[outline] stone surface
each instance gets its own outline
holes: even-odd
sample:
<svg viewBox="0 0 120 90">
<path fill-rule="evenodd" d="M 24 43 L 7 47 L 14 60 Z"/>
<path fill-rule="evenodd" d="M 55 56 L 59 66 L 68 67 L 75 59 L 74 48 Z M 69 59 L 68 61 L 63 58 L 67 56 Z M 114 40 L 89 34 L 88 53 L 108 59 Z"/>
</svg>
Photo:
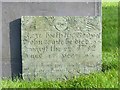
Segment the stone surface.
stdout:
<svg viewBox="0 0 120 90">
<path fill-rule="evenodd" d="M 23 16 L 21 22 L 22 20 L 21 32 L 22 48 L 23 78 L 25 79 L 32 80 L 36 79 L 51 80 L 65 80 L 71 78 L 75 76 L 79 76 L 81 74 L 89 74 L 89 73 L 101 70 L 101 21 L 99 16 L 93 17 L 94 16 L 89 17 L 71 16 Z"/>
</svg>

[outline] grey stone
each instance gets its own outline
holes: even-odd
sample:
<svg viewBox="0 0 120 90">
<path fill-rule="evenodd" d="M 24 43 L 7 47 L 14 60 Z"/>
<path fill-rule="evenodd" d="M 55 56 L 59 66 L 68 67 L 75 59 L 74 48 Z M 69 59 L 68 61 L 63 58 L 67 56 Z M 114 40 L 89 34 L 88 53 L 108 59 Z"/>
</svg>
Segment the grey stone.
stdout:
<svg viewBox="0 0 120 90">
<path fill-rule="evenodd" d="M 69 79 L 75 76 L 79 76 L 81 74 L 88 74 L 96 71 L 100 71 L 101 69 L 101 43 L 102 45 L 101 38 L 101 18 L 98 16 L 85 17 L 79 16 L 23 16 L 21 21 L 22 23 L 21 29 L 22 29 L 21 33 L 22 51 L 23 78 L 27 80 L 41 79 L 46 80 L 64 80 Z"/>
<path fill-rule="evenodd" d="M 101 0 L 73 0 L 75 1 L 71 0 L 0 0 L 0 1 L 5 2 L 101 2 Z"/>
</svg>

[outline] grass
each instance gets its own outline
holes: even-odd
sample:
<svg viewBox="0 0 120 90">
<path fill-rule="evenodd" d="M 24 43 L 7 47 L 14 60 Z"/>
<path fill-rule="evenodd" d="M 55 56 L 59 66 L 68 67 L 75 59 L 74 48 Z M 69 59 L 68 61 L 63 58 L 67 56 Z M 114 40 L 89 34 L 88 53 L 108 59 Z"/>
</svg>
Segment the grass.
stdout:
<svg viewBox="0 0 120 90">
<path fill-rule="evenodd" d="M 71 80 L 63 81 L 36 81 L 30 82 L 22 80 L 16 79 L 12 81 L 13 80 L 3 80 L 2 83 L 2 87 L 5 88 L 118 88 L 118 3 L 112 3 L 106 2 L 108 3 L 103 3 L 102 7 L 103 9 L 102 14 L 103 16 L 102 21 L 103 27 L 102 42 L 103 40 L 102 47 L 102 71 L 100 72 L 95 73 L 88 75 L 82 75 L 78 77 L 80 78 L 75 78 Z"/>
</svg>

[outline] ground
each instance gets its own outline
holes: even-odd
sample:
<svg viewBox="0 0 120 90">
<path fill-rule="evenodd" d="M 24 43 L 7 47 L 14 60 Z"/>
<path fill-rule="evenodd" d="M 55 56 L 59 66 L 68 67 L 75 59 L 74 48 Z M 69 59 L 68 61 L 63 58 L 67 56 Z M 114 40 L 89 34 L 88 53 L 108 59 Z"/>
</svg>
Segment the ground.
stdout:
<svg viewBox="0 0 120 90">
<path fill-rule="evenodd" d="M 37 80 L 32 82 L 28 82 L 23 80 L 16 79 L 12 81 L 13 80 L 3 80 L 2 83 L 2 87 L 5 88 L 118 88 L 118 3 L 111 3 L 109 2 L 105 3 L 106 2 L 102 3 L 102 37 L 102 71 L 100 72 L 95 73 L 88 75 L 85 76 L 83 75 L 78 78 L 75 78 L 71 80 L 65 81 L 58 81 L 50 82 L 37 81 Z"/>
</svg>

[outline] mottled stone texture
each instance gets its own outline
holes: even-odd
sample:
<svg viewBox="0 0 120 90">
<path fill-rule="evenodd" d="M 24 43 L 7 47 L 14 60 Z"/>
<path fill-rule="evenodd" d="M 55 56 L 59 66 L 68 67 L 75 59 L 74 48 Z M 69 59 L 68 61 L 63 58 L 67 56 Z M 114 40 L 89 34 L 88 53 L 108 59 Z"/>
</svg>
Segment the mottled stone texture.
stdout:
<svg viewBox="0 0 120 90">
<path fill-rule="evenodd" d="M 102 70 L 101 69 L 101 43 L 102 45 L 101 36 L 102 32 L 101 27 L 101 19 L 99 16 L 93 17 L 94 16 L 89 17 L 71 16 L 61 16 L 63 17 L 55 16 L 23 16 L 21 21 L 22 25 L 21 27 L 22 31 L 21 30 L 22 50 L 22 60 L 23 66 L 22 64 L 23 70 L 23 78 L 27 80 L 41 79 L 44 80 L 64 80 L 69 79 L 75 76 L 79 76 L 81 74 L 87 74 L 93 72 Z"/>
</svg>

